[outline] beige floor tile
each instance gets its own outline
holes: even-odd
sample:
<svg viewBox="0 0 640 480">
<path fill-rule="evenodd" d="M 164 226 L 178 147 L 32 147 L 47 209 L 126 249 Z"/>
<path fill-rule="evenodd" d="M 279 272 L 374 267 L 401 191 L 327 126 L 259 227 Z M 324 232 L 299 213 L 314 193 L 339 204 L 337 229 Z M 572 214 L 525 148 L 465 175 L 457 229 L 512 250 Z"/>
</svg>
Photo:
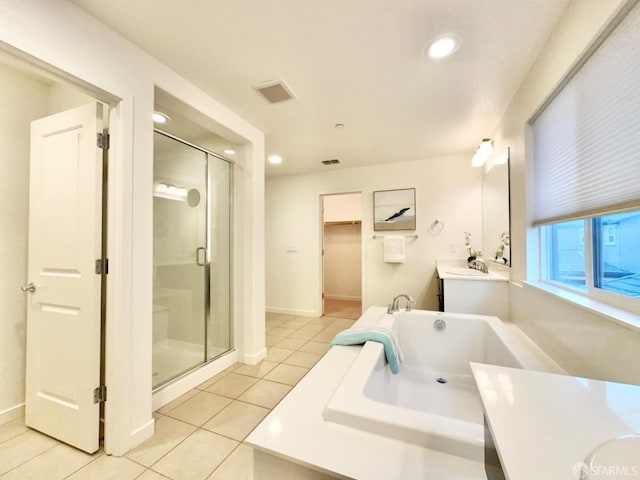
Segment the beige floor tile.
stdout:
<svg viewBox="0 0 640 480">
<path fill-rule="evenodd" d="M 317 333 L 315 332 L 303 331 L 297 330 L 288 336 L 288 338 L 295 339 L 301 339 L 307 341 L 314 337 Z"/>
<path fill-rule="evenodd" d="M 229 367 L 227 367 L 224 371 L 224 372 L 231 373 L 233 372 L 242 366 L 243 364 L 237 362 L 235 363 Z"/>
<path fill-rule="evenodd" d="M 298 331 L 303 332 L 307 332 L 318 333 L 326 328 L 326 326 L 321 324 L 311 323 L 300 328 Z"/>
<path fill-rule="evenodd" d="M 179 397 L 170 402 L 166 404 L 162 407 L 157 410 L 158 413 L 165 415 L 177 407 L 197 394 L 199 390 L 192 389 L 187 392 Z"/>
<path fill-rule="evenodd" d="M 145 467 L 125 457 L 116 457 L 108 455 L 102 455 L 70 476 L 67 480 L 132 480 L 137 478 L 141 473 L 145 471 Z"/>
<path fill-rule="evenodd" d="M 347 329 L 352 327 L 355 322 L 355 320 L 349 319 L 335 319 L 330 325 L 330 327 L 333 327 L 343 329 Z"/>
<path fill-rule="evenodd" d="M 267 334 L 265 337 L 265 343 L 267 347 L 269 347 L 273 346 L 282 340 L 284 338 L 280 337 L 274 336 Z"/>
<path fill-rule="evenodd" d="M 306 343 L 306 341 L 301 339 L 285 338 L 276 343 L 274 346 L 278 348 L 296 350 Z"/>
<path fill-rule="evenodd" d="M 266 360 L 278 363 L 284 360 L 293 353 L 295 352 L 295 350 L 285 349 L 280 348 L 276 347 L 271 347 L 267 349 L 267 355 L 265 359 Z"/>
<path fill-rule="evenodd" d="M 280 364 L 265 377 L 266 380 L 293 385 L 297 384 L 300 380 L 309 370 L 308 368 L 284 364 Z"/>
<path fill-rule="evenodd" d="M 270 409 L 238 401 L 234 401 L 204 425 L 202 427 L 213 432 L 236 440 L 241 441 L 258 425 L 270 411 Z"/>
<path fill-rule="evenodd" d="M 57 445 L 58 441 L 32 430 L 28 430 L 25 432 L 16 436 L 0 445 L 0 475 L 9 471 Z"/>
<path fill-rule="evenodd" d="M 323 342 L 329 343 L 336 335 L 340 330 L 328 330 L 326 329 L 321 332 L 311 339 L 312 341 Z"/>
<path fill-rule="evenodd" d="M 213 393 L 227 397 L 236 398 L 257 382 L 257 378 L 231 373 L 221 380 L 217 382 L 207 389 L 207 392 Z"/>
<path fill-rule="evenodd" d="M 225 370 L 221 372 L 220 372 L 196 387 L 197 389 L 201 390 L 205 390 L 209 388 L 209 387 L 229 374 L 230 372 L 226 370 Z"/>
<path fill-rule="evenodd" d="M 139 476 L 136 480 L 167 480 L 168 477 L 165 477 L 165 476 L 151 470 L 146 470 L 143 474 Z"/>
<path fill-rule="evenodd" d="M 274 408 L 280 400 L 291 390 L 290 386 L 265 380 L 261 380 L 250 388 L 250 389 L 238 398 L 240 400 L 267 408 Z"/>
<path fill-rule="evenodd" d="M 301 347 L 300 347 L 299 351 L 304 352 L 320 354 L 326 353 L 329 349 L 329 344 L 324 342 L 310 341 Z"/>
<path fill-rule="evenodd" d="M 298 351 L 291 355 L 285 360 L 282 362 L 284 363 L 301 367 L 311 368 L 322 358 L 322 354 L 313 353 L 300 351 Z"/>
<path fill-rule="evenodd" d="M 269 332 L 269 335 L 274 336 L 282 337 L 286 337 L 295 332 L 295 328 L 276 327 Z"/>
<path fill-rule="evenodd" d="M 204 480 L 217 468 L 236 447 L 239 443 L 208 431 L 199 429 L 160 460 L 152 466 L 153 470 L 175 480 Z"/>
<path fill-rule="evenodd" d="M 167 415 L 174 418 L 191 424 L 200 426 L 216 414 L 231 402 L 231 399 L 203 391 L 198 391 L 197 394 L 169 412 Z"/>
<path fill-rule="evenodd" d="M 127 457 L 145 466 L 150 466 L 192 433 L 196 430 L 196 427 L 169 417 L 161 417 L 155 424 L 155 431 L 153 436 L 142 444 L 126 454 Z"/>
<path fill-rule="evenodd" d="M 57 443 L 57 445 L 25 463 L 21 465 L 2 476 L 2 480 L 31 480 L 35 479 L 62 480 L 82 467 L 93 460 L 92 456 L 65 444 Z M 143 467 L 140 467 L 142 472 Z"/>
<path fill-rule="evenodd" d="M 207 480 L 254 480 L 253 465 L 253 449 L 245 444 L 240 444 L 233 452 L 214 472 Z"/>
<path fill-rule="evenodd" d="M 23 433 L 24 433 L 29 429 L 25 426 L 23 418 L 17 418 L 0 426 L 0 444 Z"/>
<path fill-rule="evenodd" d="M 254 377 L 261 378 L 277 366 L 278 363 L 264 360 L 259 363 L 255 365 L 249 365 L 247 364 L 243 365 L 235 371 L 235 373 Z"/>
</svg>

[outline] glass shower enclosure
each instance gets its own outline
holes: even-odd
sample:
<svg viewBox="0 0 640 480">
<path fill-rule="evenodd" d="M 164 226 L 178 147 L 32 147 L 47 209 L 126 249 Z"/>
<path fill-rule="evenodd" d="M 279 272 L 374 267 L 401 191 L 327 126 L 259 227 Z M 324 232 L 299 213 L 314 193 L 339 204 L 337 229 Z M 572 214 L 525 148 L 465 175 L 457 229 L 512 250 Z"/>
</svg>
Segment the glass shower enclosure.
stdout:
<svg viewBox="0 0 640 480">
<path fill-rule="evenodd" d="M 153 390 L 157 389 L 205 363 L 230 350 L 232 344 L 231 317 L 231 261 L 233 164 L 222 157 L 164 132 L 154 131 L 153 264 Z"/>
</svg>

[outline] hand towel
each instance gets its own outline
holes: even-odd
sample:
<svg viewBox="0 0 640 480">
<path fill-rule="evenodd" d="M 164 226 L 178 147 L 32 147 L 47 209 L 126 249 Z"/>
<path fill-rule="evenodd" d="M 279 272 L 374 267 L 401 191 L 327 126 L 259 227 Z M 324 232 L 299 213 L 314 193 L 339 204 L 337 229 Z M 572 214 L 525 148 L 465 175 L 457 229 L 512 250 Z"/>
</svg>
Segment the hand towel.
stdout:
<svg viewBox="0 0 640 480">
<path fill-rule="evenodd" d="M 370 341 L 375 341 L 383 344 L 385 354 L 390 370 L 394 375 L 400 372 L 399 364 L 404 358 L 395 333 L 390 329 L 382 327 L 367 327 L 365 328 L 353 328 L 344 330 L 338 333 L 331 342 L 329 346 L 340 345 L 360 345 Z"/>
<path fill-rule="evenodd" d="M 405 247 L 405 237 L 401 236 L 386 235 L 384 238 L 384 261 L 388 263 L 404 263 L 406 258 Z"/>
</svg>

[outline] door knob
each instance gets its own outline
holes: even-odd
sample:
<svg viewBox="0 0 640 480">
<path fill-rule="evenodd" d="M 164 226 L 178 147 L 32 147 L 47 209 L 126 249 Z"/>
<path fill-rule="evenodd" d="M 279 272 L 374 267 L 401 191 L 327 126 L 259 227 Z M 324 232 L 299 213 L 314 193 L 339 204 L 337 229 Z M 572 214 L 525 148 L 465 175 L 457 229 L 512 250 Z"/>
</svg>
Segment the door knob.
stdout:
<svg viewBox="0 0 640 480">
<path fill-rule="evenodd" d="M 26 285 L 23 285 L 20 289 L 24 292 L 30 292 L 32 293 L 36 291 L 36 286 L 35 284 L 31 282 Z"/>
</svg>

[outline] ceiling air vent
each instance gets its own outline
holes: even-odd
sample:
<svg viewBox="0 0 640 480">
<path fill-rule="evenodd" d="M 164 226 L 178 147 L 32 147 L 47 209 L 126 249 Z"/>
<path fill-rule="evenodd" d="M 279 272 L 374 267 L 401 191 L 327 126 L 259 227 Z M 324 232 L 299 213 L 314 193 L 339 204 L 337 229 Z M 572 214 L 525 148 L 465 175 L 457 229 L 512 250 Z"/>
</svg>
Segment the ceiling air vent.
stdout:
<svg viewBox="0 0 640 480">
<path fill-rule="evenodd" d="M 274 80 L 255 85 L 252 88 L 258 92 L 269 104 L 277 103 L 295 98 L 295 96 L 289 87 L 281 80 Z"/>
<path fill-rule="evenodd" d="M 330 159 L 328 160 L 323 160 L 321 163 L 324 165 L 330 165 L 339 164 L 341 160 L 337 159 Z"/>
</svg>

